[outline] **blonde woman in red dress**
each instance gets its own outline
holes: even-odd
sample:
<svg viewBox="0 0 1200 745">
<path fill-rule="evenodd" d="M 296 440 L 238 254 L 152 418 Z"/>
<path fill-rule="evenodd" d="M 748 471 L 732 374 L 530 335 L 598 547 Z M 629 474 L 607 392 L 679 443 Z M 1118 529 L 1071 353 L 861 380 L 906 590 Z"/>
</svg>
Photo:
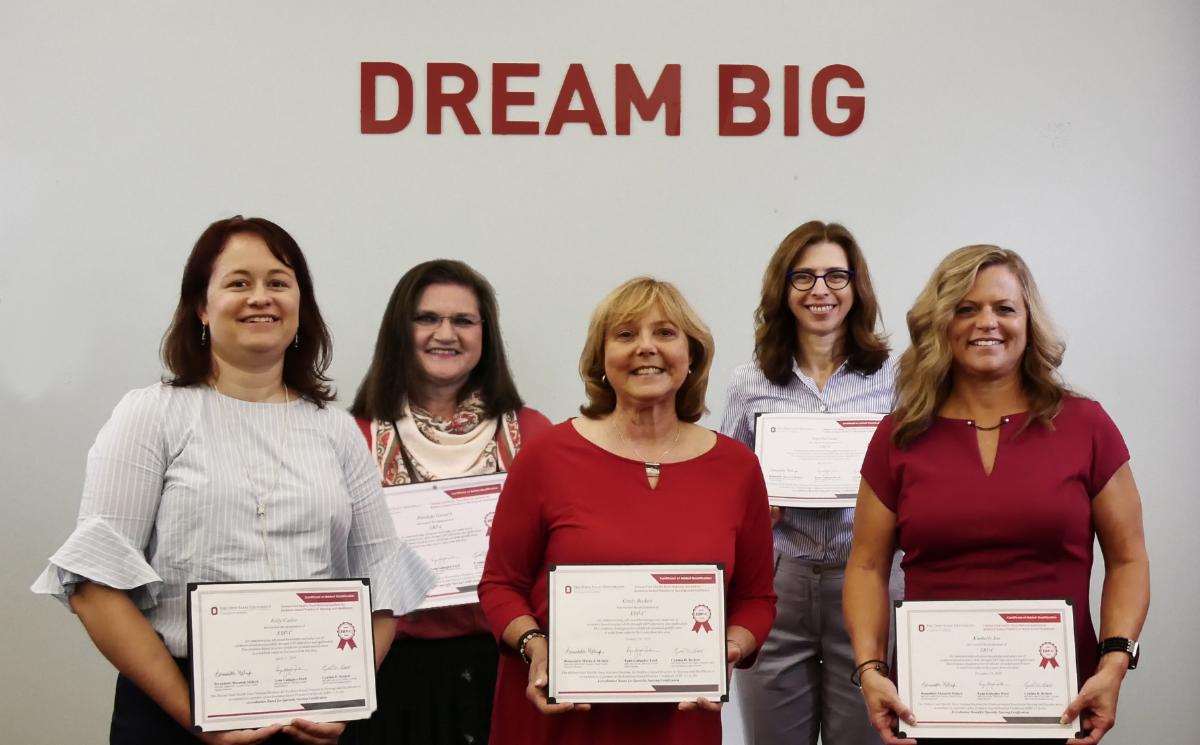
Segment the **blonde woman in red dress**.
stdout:
<svg viewBox="0 0 1200 745">
<path fill-rule="evenodd" d="M 524 451 L 510 474 L 498 506 L 480 592 L 481 602 L 502 649 L 492 730 L 492 745 L 563 745 L 610 742 L 622 745 L 717 745 L 721 740 L 720 705 L 712 702 L 577 705 L 547 703 L 547 568 L 557 563 L 724 563 L 727 583 L 726 647 L 729 664 L 748 665 L 775 619 L 771 533 L 765 488 L 756 457 L 743 444 L 695 424 L 702 414 L 713 347 L 711 334 L 675 287 L 667 283 L 639 277 L 616 288 L 594 312 L 580 362 L 588 403 L 581 408 L 583 416 L 558 425 Z M 523 643 L 528 662 L 517 655 Z"/>
</svg>

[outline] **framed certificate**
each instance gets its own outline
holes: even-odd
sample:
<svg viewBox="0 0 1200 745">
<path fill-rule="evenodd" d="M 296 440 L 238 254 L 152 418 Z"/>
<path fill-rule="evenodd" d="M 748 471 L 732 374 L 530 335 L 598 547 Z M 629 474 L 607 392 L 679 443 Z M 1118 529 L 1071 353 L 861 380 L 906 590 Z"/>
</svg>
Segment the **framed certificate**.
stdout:
<svg viewBox="0 0 1200 745">
<path fill-rule="evenodd" d="M 549 702 L 606 703 L 681 702 L 703 697 L 711 701 L 728 701 L 723 567 L 719 564 L 639 564 L 631 565 L 556 565 L 549 569 Z"/>
<path fill-rule="evenodd" d="M 899 737 L 934 738 L 1068 738 L 1078 736 L 1079 720 L 1060 725 L 1060 716 L 1078 691 L 1072 606 L 1065 600 L 1033 600 L 1029 601 L 897 601 L 895 610 L 898 695 L 911 707 L 918 724 L 906 727 Z"/>
<path fill-rule="evenodd" d="M 484 475 L 441 480 L 384 488 L 384 495 L 399 537 L 415 550 L 435 571 L 435 585 L 418 608 L 425 609 L 478 602 L 477 589 L 486 556 L 496 504 L 507 473 Z"/>
<path fill-rule="evenodd" d="M 188 637 L 193 726 L 196 733 L 260 727 L 301 718 L 313 721 L 343 721 L 368 718 L 376 708 L 374 653 L 369 582 L 365 579 L 270 582 L 192 583 L 188 585 Z"/>
<path fill-rule="evenodd" d="M 850 507 L 855 506 L 860 480 L 860 471 L 867 447 L 883 415 L 871 413 L 759 413 L 755 420 L 755 451 L 763 471 L 770 504 L 774 506 L 811 508 Z"/>
</svg>

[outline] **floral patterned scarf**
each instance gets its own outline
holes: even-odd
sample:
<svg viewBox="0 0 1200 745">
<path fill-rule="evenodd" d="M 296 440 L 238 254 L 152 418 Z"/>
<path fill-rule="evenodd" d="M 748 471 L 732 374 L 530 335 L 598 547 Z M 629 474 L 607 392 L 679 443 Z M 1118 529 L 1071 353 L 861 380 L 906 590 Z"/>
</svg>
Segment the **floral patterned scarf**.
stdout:
<svg viewBox="0 0 1200 745">
<path fill-rule="evenodd" d="M 484 404 L 477 390 L 461 402 L 452 417 L 442 419 L 419 407 L 406 404 L 403 417 L 395 422 L 376 420 L 373 424 L 372 439 L 373 451 L 385 485 L 388 486 L 504 471 L 520 443 L 515 413 L 506 413 L 498 419 L 484 417 Z"/>
</svg>

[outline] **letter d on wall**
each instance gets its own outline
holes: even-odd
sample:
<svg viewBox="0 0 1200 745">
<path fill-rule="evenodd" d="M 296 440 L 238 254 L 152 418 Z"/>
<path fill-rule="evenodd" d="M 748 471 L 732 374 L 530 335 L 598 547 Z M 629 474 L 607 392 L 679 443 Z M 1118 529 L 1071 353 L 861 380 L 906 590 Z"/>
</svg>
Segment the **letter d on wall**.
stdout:
<svg viewBox="0 0 1200 745">
<path fill-rule="evenodd" d="M 362 62 L 361 66 L 360 81 L 360 131 L 364 134 L 388 134 L 401 132 L 410 122 L 413 112 L 413 80 L 408 71 L 401 65 L 389 62 Z M 398 94 L 397 110 L 394 115 L 386 119 L 378 118 L 376 94 L 379 78 L 389 78 L 397 84 Z"/>
</svg>

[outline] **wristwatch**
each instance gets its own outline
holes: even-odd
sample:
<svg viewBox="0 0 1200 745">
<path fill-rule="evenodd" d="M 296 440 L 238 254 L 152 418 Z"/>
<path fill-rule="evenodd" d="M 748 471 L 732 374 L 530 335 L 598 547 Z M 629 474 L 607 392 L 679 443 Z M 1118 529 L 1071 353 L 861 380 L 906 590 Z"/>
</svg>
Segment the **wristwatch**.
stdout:
<svg viewBox="0 0 1200 745">
<path fill-rule="evenodd" d="M 1107 653 L 1114 652 L 1122 652 L 1128 654 L 1130 658 L 1129 670 L 1136 669 L 1140 656 L 1140 645 L 1138 641 L 1129 639 L 1122 637 L 1108 637 L 1099 642 L 1099 654 L 1102 656 Z"/>
</svg>

